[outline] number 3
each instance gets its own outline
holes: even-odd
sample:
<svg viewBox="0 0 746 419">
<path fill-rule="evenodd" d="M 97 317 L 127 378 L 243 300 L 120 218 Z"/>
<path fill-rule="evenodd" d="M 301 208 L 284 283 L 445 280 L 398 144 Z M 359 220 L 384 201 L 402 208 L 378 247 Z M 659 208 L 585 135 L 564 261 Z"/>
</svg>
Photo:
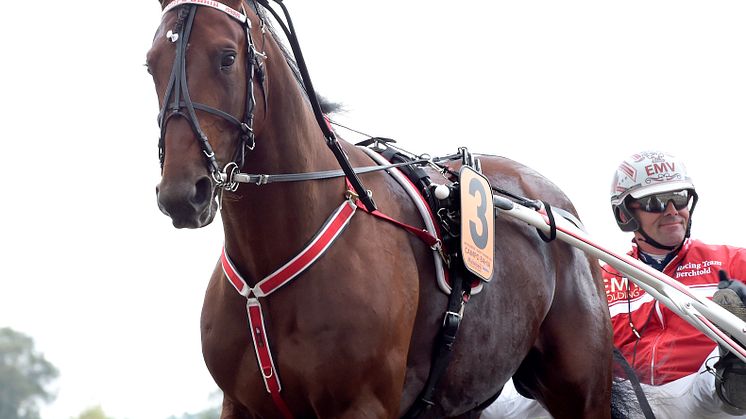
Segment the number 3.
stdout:
<svg viewBox="0 0 746 419">
<path fill-rule="evenodd" d="M 485 249 L 488 243 L 488 233 L 487 228 L 488 224 L 486 216 L 487 206 L 486 197 L 487 195 L 482 183 L 477 178 L 472 178 L 469 184 L 469 194 L 476 197 L 476 193 L 479 193 L 480 204 L 477 208 L 477 216 L 481 226 L 479 230 L 481 234 L 477 234 L 477 226 L 475 222 L 471 220 L 469 222 L 470 233 L 475 244 L 481 249 Z"/>
</svg>

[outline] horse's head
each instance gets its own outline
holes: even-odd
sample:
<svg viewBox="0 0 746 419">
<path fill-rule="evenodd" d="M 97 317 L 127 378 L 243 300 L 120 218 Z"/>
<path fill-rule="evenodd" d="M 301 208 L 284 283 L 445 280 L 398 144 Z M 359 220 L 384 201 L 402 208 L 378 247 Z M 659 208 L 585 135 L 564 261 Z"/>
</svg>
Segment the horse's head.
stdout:
<svg viewBox="0 0 746 419">
<path fill-rule="evenodd" d="M 260 23 L 256 14 L 241 1 L 187 0 L 165 0 L 162 19 L 147 57 L 147 66 L 153 77 L 159 99 L 160 109 L 158 120 L 160 127 L 159 149 L 162 172 L 162 178 L 156 189 L 159 206 L 162 212 L 171 217 L 175 228 L 197 228 L 205 226 L 213 220 L 218 207 L 220 189 L 233 189 L 231 171 L 242 165 L 246 148 L 254 148 L 253 116 L 255 105 L 254 88 L 260 84 L 255 76 L 260 72 L 260 55 L 254 47 L 253 39 L 260 36 Z"/>
</svg>

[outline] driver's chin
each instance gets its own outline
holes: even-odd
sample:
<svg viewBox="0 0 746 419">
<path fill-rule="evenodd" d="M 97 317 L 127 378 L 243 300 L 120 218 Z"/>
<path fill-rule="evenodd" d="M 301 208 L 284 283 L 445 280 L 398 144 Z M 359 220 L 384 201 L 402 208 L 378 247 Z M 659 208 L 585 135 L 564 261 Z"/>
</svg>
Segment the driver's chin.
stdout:
<svg viewBox="0 0 746 419">
<path fill-rule="evenodd" d="M 683 227 L 680 226 L 676 227 L 669 227 L 661 229 L 658 235 L 660 237 L 654 239 L 660 243 L 667 246 L 677 246 L 683 242 L 685 234 Z"/>
</svg>

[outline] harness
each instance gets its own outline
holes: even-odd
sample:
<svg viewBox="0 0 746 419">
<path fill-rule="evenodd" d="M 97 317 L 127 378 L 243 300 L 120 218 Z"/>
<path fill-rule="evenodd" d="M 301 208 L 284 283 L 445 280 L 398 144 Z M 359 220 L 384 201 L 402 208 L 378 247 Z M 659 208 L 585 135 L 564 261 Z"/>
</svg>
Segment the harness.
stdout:
<svg viewBox="0 0 746 419">
<path fill-rule="evenodd" d="M 236 268 L 224 248 L 222 249 L 220 261 L 224 273 L 237 292 L 247 299 L 246 309 L 257 361 L 265 386 L 277 408 L 286 419 L 293 417 L 280 394 L 282 388 L 272 356 L 266 332 L 264 317 L 259 299 L 268 296 L 280 288 L 288 284 L 306 270 L 327 251 L 341 234 L 355 214 L 358 207 L 368 212 L 355 193 L 348 189 L 345 200 L 327 219 L 306 247 L 299 252 L 295 257 L 251 287 Z M 439 247 L 440 240 L 426 231 L 402 223 L 376 210 L 368 213 L 376 217 L 392 223 L 407 230 L 433 248 Z"/>
<path fill-rule="evenodd" d="M 257 361 L 261 372 L 265 387 L 278 409 L 286 419 L 293 417 L 290 411 L 280 394 L 282 386 L 272 356 L 267 338 L 263 315 L 259 298 L 268 296 L 297 277 L 315 262 L 332 244 L 340 235 L 355 213 L 357 207 L 350 199 L 346 199 L 332 214 L 326 221 L 308 245 L 296 256 L 284 265 L 251 287 L 238 271 L 223 247 L 220 260 L 223 271 L 238 293 L 247 298 L 246 309 Z"/>
<path fill-rule="evenodd" d="M 438 163 L 445 160 L 462 159 L 465 165 L 472 165 L 479 171 L 478 162 L 463 148 L 458 154 L 440 159 L 422 158 L 414 160 L 401 153 L 395 152 L 389 156 L 393 163 L 354 169 L 350 164 L 327 120 L 322 114 L 287 10 L 281 1 L 275 0 L 284 11 L 288 26 L 284 24 L 267 0 L 252 0 L 254 8 L 257 2 L 270 11 L 280 24 L 292 47 L 312 109 L 328 145 L 342 169 L 322 172 L 275 175 L 238 173 L 244 162 L 246 149 L 253 150 L 255 145 L 253 122 L 256 103 L 254 92 L 255 75 L 267 102 L 261 58 L 267 57 L 256 49 L 251 35 L 252 25 L 242 4 L 241 12 L 214 0 L 173 0 L 161 13 L 178 11 L 179 27 L 165 34 L 176 49 L 173 65 L 158 119 L 160 129 L 159 146 L 159 161 L 163 169 L 166 153 L 165 135 L 169 121 L 176 116 L 184 118 L 196 136 L 215 185 L 214 194 L 224 190 L 235 191 L 241 183 L 266 184 L 276 182 L 301 181 L 345 176 L 348 188 L 344 201 L 328 218 L 310 242 L 298 255 L 251 287 L 236 269 L 224 247 L 221 253 L 221 266 L 227 278 L 238 293 L 247 299 L 246 309 L 257 361 L 264 384 L 279 412 L 287 419 L 292 418 L 292 414 L 280 394 L 282 388 L 266 334 L 265 321 L 260 300 L 296 279 L 325 253 L 342 233 L 359 208 L 372 215 L 402 228 L 416 236 L 432 249 L 441 289 L 450 295 L 440 332 L 437 337 L 430 375 L 419 397 L 405 417 L 417 417 L 432 406 L 436 387 L 448 365 L 466 303 L 473 291 L 467 281 L 472 282 L 459 258 L 456 243 L 458 235 L 450 231 L 455 218 L 452 200 L 436 200 L 430 193 L 431 183 L 425 172 L 415 166 L 426 163 L 447 173 Z M 209 7 L 225 13 L 240 24 L 246 37 L 247 48 L 246 72 L 247 76 L 245 112 L 241 119 L 222 110 L 192 100 L 189 93 L 186 70 L 187 47 L 199 5 Z M 380 212 L 356 175 L 383 169 L 397 174 L 396 167 L 406 169 L 414 186 L 408 187 L 403 176 L 397 179 L 407 190 L 414 189 L 424 192 L 426 203 L 420 194 L 415 202 L 427 223 L 427 229 L 414 227 L 398 221 Z M 202 111 L 221 118 L 238 129 L 238 142 L 232 160 L 221 169 L 209 140 L 200 125 L 196 111 Z M 450 252 L 445 252 L 437 226 L 442 228 Z M 444 266 L 448 268 L 451 284 L 446 284 Z M 431 208 L 436 208 L 437 222 L 434 217 Z M 369 152 L 374 161 L 379 159 Z"/>
</svg>

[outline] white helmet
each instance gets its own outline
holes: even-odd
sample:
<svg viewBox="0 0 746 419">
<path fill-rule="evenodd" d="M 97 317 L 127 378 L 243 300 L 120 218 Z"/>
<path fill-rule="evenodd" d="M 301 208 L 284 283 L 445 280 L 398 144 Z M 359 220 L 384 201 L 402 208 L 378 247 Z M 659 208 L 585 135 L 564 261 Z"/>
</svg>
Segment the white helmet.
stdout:
<svg viewBox="0 0 746 419">
<path fill-rule="evenodd" d="M 611 187 L 611 203 L 615 218 L 619 227 L 624 231 L 636 231 L 640 226 L 627 207 L 628 197 L 636 199 L 655 194 L 683 190 L 689 190 L 695 198 L 689 212 L 693 211 L 697 198 L 695 188 L 683 162 L 672 155 L 661 151 L 646 151 L 634 154 L 623 161 L 616 170 Z"/>
</svg>

